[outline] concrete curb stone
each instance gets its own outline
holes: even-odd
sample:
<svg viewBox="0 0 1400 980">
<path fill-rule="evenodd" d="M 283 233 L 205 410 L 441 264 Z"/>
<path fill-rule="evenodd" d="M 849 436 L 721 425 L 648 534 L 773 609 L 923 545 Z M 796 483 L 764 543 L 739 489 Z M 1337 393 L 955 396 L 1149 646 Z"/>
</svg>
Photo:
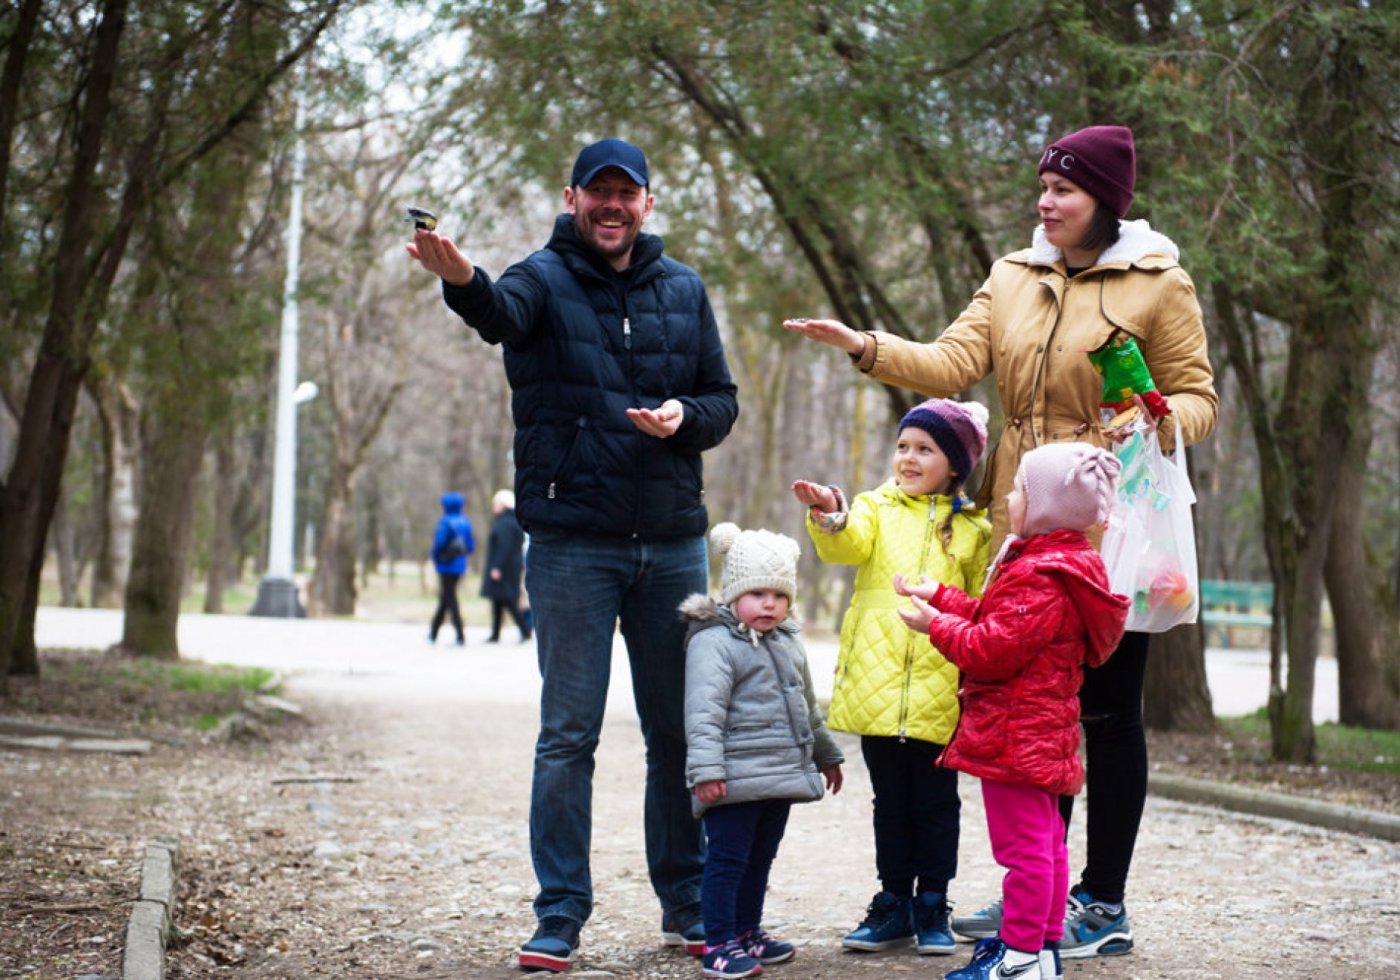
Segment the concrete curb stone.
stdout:
<svg viewBox="0 0 1400 980">
<path fill-rule="evenodd" d="M 1149 774 L 1149 791 L 1158 796 L 1183 802 L 1202 804 L 1240 813 L 1283 819 L 1297 823 L 1374 837 L 1393 842 L 1400 841 L 1400 816 L 1283 794 L 1153 772 Z"/>
<path fill-rule="evenodd" d="M 161 840 L 147 844 L 143 855 L 140 897 L 133 905 L 128 922 L 122 972 L 122 980 L 164 980 L 166 944 L 172 930 L 176 887 L 176 862 L 178 847 L 173 841 Z"/>
</svg>

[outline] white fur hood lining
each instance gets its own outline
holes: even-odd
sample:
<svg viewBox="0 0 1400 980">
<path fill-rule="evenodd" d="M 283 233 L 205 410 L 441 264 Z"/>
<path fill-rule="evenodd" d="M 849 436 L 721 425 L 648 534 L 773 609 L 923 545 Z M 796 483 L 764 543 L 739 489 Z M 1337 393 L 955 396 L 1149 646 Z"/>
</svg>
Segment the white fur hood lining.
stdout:
<svg viewBox="0 0 1400 980">
<path fill-rule="evenodd" d="M 1123 220 L 1119 222 L 1120 238 L 1097 258 L 1095 265 L 1103 265 L 1115 263 L 1133 263 L 1150 254 L 1165 254 L 1175 261 L 1179 260 L 1179 249 L 1171 239 L 1151 228 L 1147 220 Z M 1062 251 L 1046 239 L 1043 225 L 1037 225 L 1033 234 L 1033 240 L 1028 259 L 1031 263 L 1047 265 L 1053 264 L 1062 258 Z"/>
</svg>

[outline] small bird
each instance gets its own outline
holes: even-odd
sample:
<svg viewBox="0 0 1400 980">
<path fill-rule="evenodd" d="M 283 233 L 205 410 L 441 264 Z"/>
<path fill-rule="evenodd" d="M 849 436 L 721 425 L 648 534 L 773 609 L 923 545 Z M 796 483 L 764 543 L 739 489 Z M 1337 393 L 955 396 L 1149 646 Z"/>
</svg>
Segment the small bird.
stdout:
<svg viewBox="0 0 1400 980">
<path fill-rule="evenodd" d="M 428 210 L 415 207 L 408 207 L 405 220 L 413 223 L 415 229 L 436 230 L 438 220 L 436 216 Z"/>
</svg>

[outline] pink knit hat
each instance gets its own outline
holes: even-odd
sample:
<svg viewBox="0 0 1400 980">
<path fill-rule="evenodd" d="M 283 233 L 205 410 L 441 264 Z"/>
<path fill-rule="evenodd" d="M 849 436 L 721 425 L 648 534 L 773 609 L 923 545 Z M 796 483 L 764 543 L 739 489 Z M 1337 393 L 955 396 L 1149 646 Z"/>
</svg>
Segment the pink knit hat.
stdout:
<svg viewBox="0 0 1400 980">
<path fill-rule="evenodd" d="M 1106 521 L 1121 466 L 1119 460 L 1109 452 L 1082 441 L 1044 445 L 1022 456 L 1015 480 L 1025 497 L 1026 507 L 1024 537 L 1060 529 L 1085 531 Z"/>
<path fill-rule="evenodd" d="M 899 422 L 898 432 L 910 426 L 922 429 L 930 435 L 948 460 L 950 468 L 960 481 L 967 481 L 985 451 L 988 437 L 986 423 L 989 416 L 986 407 L 975 401 L 960 402 L 949 399 L 932 398 L 912 408 Z"/>
<path fill-rule="evenodd" d="M 1121 126 L 1090 126 L 1063 137 L 1045 150 L 1039 165 L 1038 174 L 1050 170 L 1068 179 L 1111 209 L 1120 219 L 1126 214 L 1133 198 L 1136 170 L 1135 147 L 1131 130 Z"/>
</svg>

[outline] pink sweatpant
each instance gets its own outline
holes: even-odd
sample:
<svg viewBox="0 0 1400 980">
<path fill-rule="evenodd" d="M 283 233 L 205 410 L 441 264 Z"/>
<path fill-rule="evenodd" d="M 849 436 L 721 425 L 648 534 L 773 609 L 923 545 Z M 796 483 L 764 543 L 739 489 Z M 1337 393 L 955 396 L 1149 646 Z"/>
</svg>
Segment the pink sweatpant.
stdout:
<svg viewBox="0 0 1400 980">
<path fill-rule="evenodd" d="M 1001 783 L 983 779 L 981 783 L 993 857 L 1006 871 L 1003 880 L 1003 918 L 1000 937 L 1009 947 L 1026 952 L 1039 952 L 1046 942 L 1059 942 L 1063 937 L 1063 922 L 1068 894 L 1067 846 L 1057 796 L 1040 789 L 1024 785 Z"/>
</svg>

